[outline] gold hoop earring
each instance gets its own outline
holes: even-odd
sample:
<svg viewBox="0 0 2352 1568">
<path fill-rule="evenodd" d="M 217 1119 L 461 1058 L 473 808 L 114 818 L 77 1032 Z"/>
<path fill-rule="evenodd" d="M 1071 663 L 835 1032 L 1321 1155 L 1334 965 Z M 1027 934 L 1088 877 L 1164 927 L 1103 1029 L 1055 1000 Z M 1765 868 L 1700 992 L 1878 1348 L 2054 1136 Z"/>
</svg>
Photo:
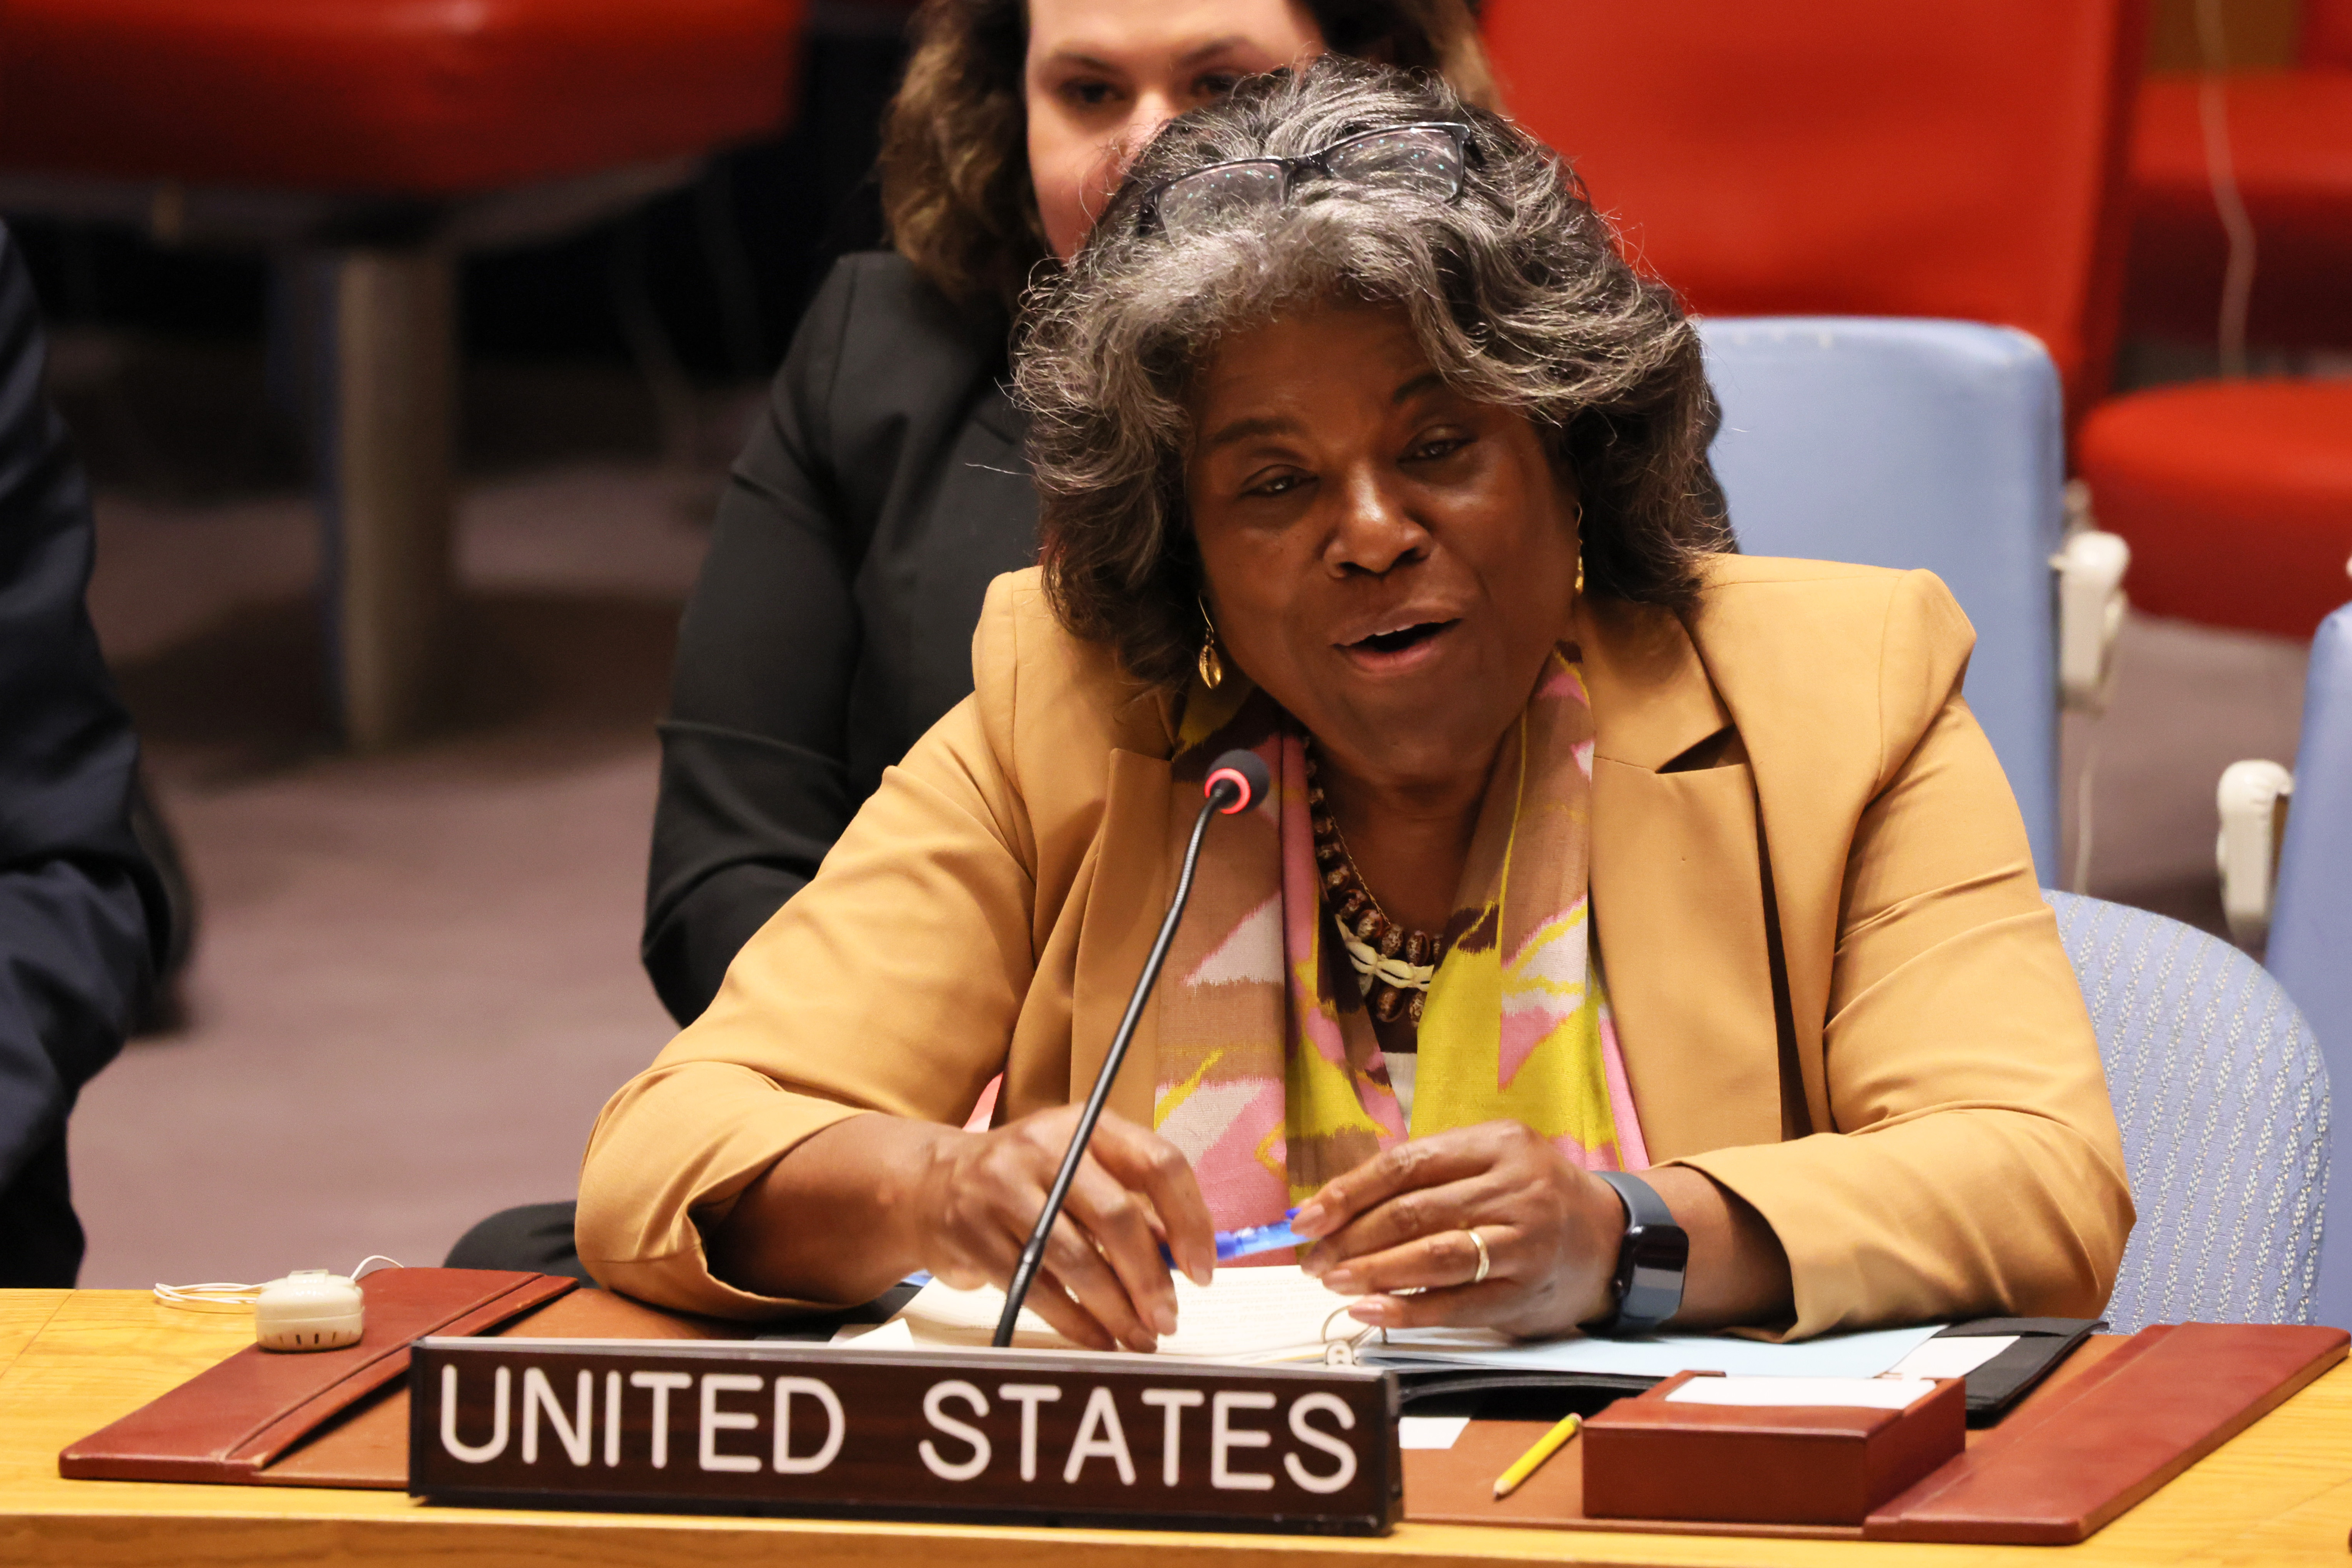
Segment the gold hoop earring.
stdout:
<svg viewBox="0 0 2352 1568">
<path fill-rule="evenodd" d="M 1204 636 L 1196 661 L 1196 670 L 1204 688 L 1213 691 L 1222 684 L 1224 675 L 1222 660 L 1217 650 L 1215 628 L 1202 599 L 1196 594 L 1196 605 L 1201 610 L 1204 625 Z"/>
<path fill-rule="evenodd" d="M 1584 515 L 1580 502 L 1576 510 L 1576 515 L 1572 525 L 1579 533 L 1579 549 L 1577 557 L 1574 593 L 1580 597 L 1585 590 L 1585 574 L 1581 537 L 1581 527 Z"/>
</svg>

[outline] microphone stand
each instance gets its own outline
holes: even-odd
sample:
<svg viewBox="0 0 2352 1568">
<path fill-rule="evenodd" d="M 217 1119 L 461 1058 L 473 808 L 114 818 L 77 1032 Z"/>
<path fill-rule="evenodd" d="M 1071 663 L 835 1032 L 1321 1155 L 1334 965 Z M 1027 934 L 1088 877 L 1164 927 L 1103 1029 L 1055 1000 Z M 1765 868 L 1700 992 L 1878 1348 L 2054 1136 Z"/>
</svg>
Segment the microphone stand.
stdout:
<svg viewBox="0 0 2352 1568">
<path fill-rule="evenodd" d="M 992 1342 L 998 1349 L 1011 1345 L 1018 1315 L 1040 1267 L 1050 1233 L 1060 1214 L 1076 1170 L 1083 1158 L 1188 901 L 1206 830 L 1213 815 L 1241 811 L 1265 792 L 1266 771 L 1261 760 L 1248 752 L 1227 752 L 1213 766 L 1204 801 L 1188 840 L 1176 891 L 1083 1110 L 1037 1222 L 1021 1255 L 1007 1289 L 1005 1306 Z"/>
</svg>

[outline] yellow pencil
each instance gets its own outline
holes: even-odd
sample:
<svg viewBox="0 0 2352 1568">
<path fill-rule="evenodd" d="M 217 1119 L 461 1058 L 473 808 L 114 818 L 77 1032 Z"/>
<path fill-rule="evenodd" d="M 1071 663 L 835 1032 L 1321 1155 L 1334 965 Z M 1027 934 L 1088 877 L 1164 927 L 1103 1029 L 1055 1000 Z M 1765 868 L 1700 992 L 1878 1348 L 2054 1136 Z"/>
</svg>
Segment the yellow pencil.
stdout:
<svg viewBox="0 0 2352 1568">
<path fill-rule="evenodd" d="M 1561 1419 L 1516 1461 L 1494 1483 L 1494 1497 L 1499 1500 L 1511 1494 L 1574 1436 L 1580 1423 L 1580 1415 L 1572 1414 Z"/>
</svg>

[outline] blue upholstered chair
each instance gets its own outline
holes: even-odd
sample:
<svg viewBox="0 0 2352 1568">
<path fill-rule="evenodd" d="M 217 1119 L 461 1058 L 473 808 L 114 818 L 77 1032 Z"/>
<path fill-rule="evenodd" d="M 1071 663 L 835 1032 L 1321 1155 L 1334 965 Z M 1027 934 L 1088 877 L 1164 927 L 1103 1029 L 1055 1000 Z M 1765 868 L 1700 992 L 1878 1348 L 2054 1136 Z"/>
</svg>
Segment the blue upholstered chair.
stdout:
<svg viewBox="0 0 2352 1568">
<path fill-rule="evenodd" d="M 2057 760 L 2058 668 L 2051 561 L 2063 526 L 2062 395 L 2054 366 L 2037 339 L 2019 331 L 1957 321 L 1864 318 L 1715 318 L 1700 327 L 1725 421 L 1711 453 L 1746 552 L 1934 570 L 1954 594 L 1979 634 L 1965 690 L 2018 795 L 2042 881 L 2060 880 Z"/>
<path fill-rule="evenodd" d="M 2322 1210 L 2328 1173 L 2328 1079 L 2316 1039 L 2279 984 L 2234 947 L 2176 921 L 2105 901 L 2046 891 L 2095 1023 L 2138 1215 L 2105 1315 L 2119 1332 L 2158 1321 L 2311 1322 L 2317 1300 Z"/>
<path fill-rule="evenodd" d="M 2266 958 L 2267 966 L 2309 1021 L 2332 1071 L 2352 1081 L 2352 605 L 2325 619 L 2312 647 L 2302 730 Z M 2336 1205 L 2343 1217 L 2323 1255 L 2315 1321 L 2352 1328 L 2352 1195 Z M 2352 1129 L 2352 1115 L 2336 1123 L 2331 1141 L 2341 1150 Z M 2337 1162 L 2352 1173 L 2352 1151 Z"/>
</svg>

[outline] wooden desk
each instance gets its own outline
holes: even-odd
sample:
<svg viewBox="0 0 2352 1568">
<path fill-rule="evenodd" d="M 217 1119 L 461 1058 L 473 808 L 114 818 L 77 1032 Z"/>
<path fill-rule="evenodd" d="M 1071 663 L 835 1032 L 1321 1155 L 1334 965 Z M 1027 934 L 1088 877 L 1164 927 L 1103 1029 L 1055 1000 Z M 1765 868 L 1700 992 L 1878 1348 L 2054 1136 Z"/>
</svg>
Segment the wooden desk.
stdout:
<svg viewBox="0 0 2352 1568">
<path fill-rule="evenodd" d="M 1151 1568 L 1305 1568 L 1307 1563 L 1485 1567 L 1515 1563 L 1862 1568 L 1957 1568 L 2136 1564 L 2346 1563 L 2352 1517 L 2352 1362 L 2339 1367 L 2090 1542 L 2074 1548 L 1998 1548 L 1630 1535 L 1407 1524 L 1384 1540 L 1342 1541 L 1307 1538 L 428 1509 L 397 1493 L 67 1481 L 55 1473 L 58 1450 L 224 1358 L 250 1339 L 249 1318 L 163 1309 L 142 1291 L 0 1291 L 0 1563 L 19 1568 L 289 1563 L 549 1565 L 565 1563 L 825 1568 L 930 1568 L 946 1561 L 988 1568 L 1060 1568 L 1151 1552 Z"/>
</svg>

